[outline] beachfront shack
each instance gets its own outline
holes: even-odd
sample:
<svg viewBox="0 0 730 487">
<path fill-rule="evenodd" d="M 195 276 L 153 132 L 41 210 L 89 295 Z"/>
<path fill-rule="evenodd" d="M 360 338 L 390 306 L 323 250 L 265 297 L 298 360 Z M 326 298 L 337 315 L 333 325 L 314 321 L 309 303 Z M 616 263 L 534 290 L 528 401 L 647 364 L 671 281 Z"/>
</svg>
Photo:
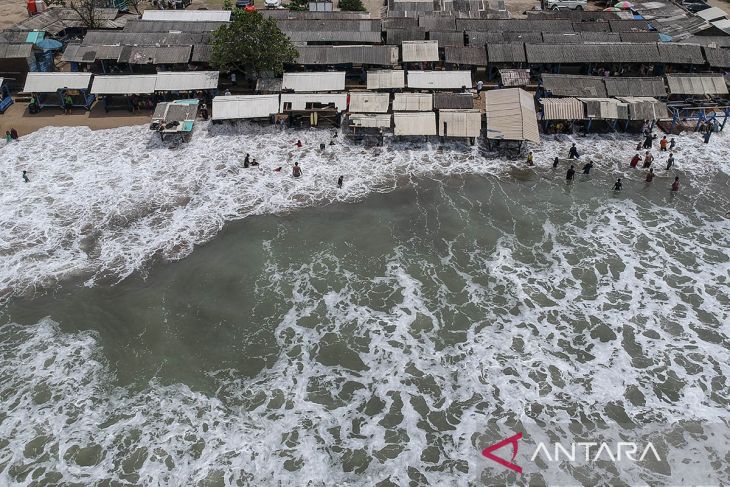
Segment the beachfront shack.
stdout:
<svg viewBox="0 0 730 487">
<path fill-rule="evenodd" d="M 38 108 L 51 107 L 63 107 L 66 94 L 72 98 L 72 107 L 82 107 L 89 110 L 96 97 L 89 90 L 92 77 L 92 73 L 70 73 L 66 72 L 42 73 L 28 73 L 23 92 L 34 95 L 38 103 Z"/>
<path fill-rule="evenodd" d="M 345 72 L 310 72 L 284 73 L 282 80 L 282 94 L 280 98 L 280 114 L 276 121 L 286 121 L 291 126 L 303 126 L 306 122 L 311 126 L 317 126 L 323 122 L 339 128 L 341 120 L 340 114 L 347 109 L 347 95 L 344 91 L 345 87 Z"/>
<path fill-rule="evenodd" d="M 487 133 L 486 137 L 490 148 L 494 140 L 498 143 L 502 141 L 516 141 L 521 148 L 523 141 L 540 142 L 538 125 L 533 95 L 520 88 L 505 88 L 485 91 Z"/>
<path fill-rule="evenodd" d="M 396 93 L 392 102 L 393 111 L 399 111 L 403 112 L 410 111 L 433 111 L 433 95 L 429 93 Z"/>
<path fill-rule="evenodd" d="M 13 85 L 16 90 L 22 87 L 26 77 L 29 72 L 38 70 L 36 65 L 35 54 L 37 51 L 32 43 L 13 43 L 0 41 L 0 77 L 5 78 L 6 82 Z"/>
<path fill-rule="evenodd" d="M 212 121 L 217 122 L 225 120 L 231 121 L 247 119 L 262 119 L 271 120 L 274 115 L 278 113 L 279 109 L 279 95 L 273 94 L 267 95 L 239 95 L 217 96 L 213 99 L 212 108 Z"/>
<path fill-rule="evenodd" d="M 299 55 L 295 64 L 306 66 L 326 65 L 337 66 L 361 66 L 365 67 L 370 66 L 397 66 L 399 58 L 397 46 L 308 46 L 297 47 Z"/>
<path fill-rule="evenodd" d="M 434 111 L 425 111 L 423 112 L 396 112 L 393 114 L 394 120 L 394 134 L 397 136 L 430 136 L 437 135 L 436 120 Z"/>
<path fill-rule="evenodd" d="M 94 77 L 91 89 L 91 93 L 99 98 L 106 112 L 114 108 L 122 108 L 131 111 L 142 108 L 149 108 L 155 105 L 154 93 L 156 88 L 157 75 L 108 75 Z"/>
<path fill-rule="evenodd" d="M 9 88 L 4 78 L 0 77 L 0 113 L 4 113 L 14 102 Z"/>
<path fill-rule="evenodd" d="M 349 101 L 348 112 L 353 113 L 388 113 L 390 106 L 390 93 L 366 92 L 349 92 Z"/>
<path fill-rule="evenodd" d="M 155 91 L 158 95 L 163 97 L 168 100 L 189 97 L 199 92 L 203 93 L 205 98 L 212 98 L 217 92 L 219 77 L 219 71 L 189 71 L 187 72 L 158 72 L 156 76 Z"/>
<path fill-rule="evenodd" d="M 183 141 L 190 137 L 192 132 L 197 113 L 199 101 L 196 99 L 184 99 L 167 102 L 158 103 L 153 114 L 150 129 L 156 131 L 160 136 L 163 141 L 166 134 L 181 134 Z"/>
<path fill-rule="evenodd" d="M 665 124 L 661 127 L 670 133 L 689 129 L 698 130 L 704 122 L 709 122 L 715 119 L 722 118 L 721 130 L 722 130 L 730 113 L 727 84 L 723 75 L 711 73 L 694 74 L 690 73 L 674 73 L 666 76 L 669 96 L 668 108 L 672 117 L 671 124 Z"/>
<path fill-rule="evenodd" d="M 458 90 L 471 89 L 472 85 L 471 71 L 408 71 L 407 78 L 408 87 L 414 89 L 447 90 Z"/>
<path fill-rule="evenodd" d="M 438 41 L 403 41 L 401 45 L 401 59 L 403 63 L 426 63 L 439 61 Z"/>
<path fill-rule="evenodd" d="M 367 90 L 386 90 L 390 91 L 399 90 L 405 88 L 405 75 L 403 70 L 369 70 L 367 73 Z"/>
<path fill-rule="evenodd" d="M 467 138 L 473 146 L 475 142 L 476 138 L 480 135 L 482 127 L 482 116 L 480 110 L 468 109 L 442 109 L 438 111 L 438 135 L 443 137 L 462 138 Z"/>
</svg>

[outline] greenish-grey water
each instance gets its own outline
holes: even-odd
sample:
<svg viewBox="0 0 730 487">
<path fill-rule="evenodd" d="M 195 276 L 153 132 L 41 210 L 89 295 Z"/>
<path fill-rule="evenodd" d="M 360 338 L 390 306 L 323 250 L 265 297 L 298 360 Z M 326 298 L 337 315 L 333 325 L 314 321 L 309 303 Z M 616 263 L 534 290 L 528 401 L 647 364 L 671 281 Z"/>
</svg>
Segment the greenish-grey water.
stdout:
<svg viewBox="0 0 730 487">
<path fill-rule="evenodd" d="M 722 483 L 727 477 L 728 343 L 730 308 L 728 293 L 728 174 L 720 170 L 681 174 L 685 183 L 680 194 L 670 195 L 668 175 L 649 185 L 631 179 L 622 193 L 608 191 L 615 175 L 603 169 L 565 185 L 562 168 L 539 167 L 486 175 L 421 176 L 402 180 L 388 192 L 370 194 L 355 202 L 339 202 L 250 217 L 231 223 L 181 261 L 154 263 L 118 283 L 84 286 L 85 276 L 63 282 L 52 293 L 14 297 L 3 310 L 0 433 L 0 479 L 9 484 L 156 485 L 476 485 L 510 482 L 559 485 L 610 482 L 665 484 L 692 483 L 688 462 L 704 473 L 698 483 Z M 705 457 L 694 450 L 659 446 L 668 461 L 617 466 L 601 463 L 577 467 L 518 459 L 525 471 L 521 478 L 484 458 L 480 449 L 509 435 L 510 428 L 551 430 L 568 440 L 578 438 L 574 425 L 618 424 L 620 431 L 693 420 L 685 431 L 716 431 L 725 442 Z"/>
</svg>

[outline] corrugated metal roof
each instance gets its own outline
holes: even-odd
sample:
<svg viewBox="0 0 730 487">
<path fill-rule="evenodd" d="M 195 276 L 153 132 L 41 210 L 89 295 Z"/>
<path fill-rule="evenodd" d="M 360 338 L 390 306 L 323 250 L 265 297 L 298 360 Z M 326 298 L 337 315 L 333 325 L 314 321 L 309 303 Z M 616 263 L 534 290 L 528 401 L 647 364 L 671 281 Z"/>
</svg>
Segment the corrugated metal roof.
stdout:
<svg viewBox="0 0 730 487">
<path fill-rule="evenodd" d="M 569 20 L 545 20 L 511 19 L 507 20 L 501 19 L 457 19 L 456 22 L 458 30 L 479 31 L 506 32 L 570 32 L 574 31 L 572 22 Z"/>
<path fill-rule="evenodd" d="M 345 89 L 345 72 L 314 72 L 312 73 L 284 73 L 283 77 L 282 86 L 282 90 L 292 90 L 296 92 L 310 92 L 341 91 Z"/>
<path fill-rule="evenodd" d="M 588 97 L 603 98 L 607 97 L 607 94 L 603 77 L 593 76 L 567 75 L 547 74 L 545 72 L 542 76 L 542 84 L 545 90 L 549 92 L 554 96 Z"/>
<path fill-rule="evenodd" d="M 382 19 L 382 25 L 383 29 L 401 29 L 418 28 L 418 17 L 387 17 Z"/>
<path fill-rule="evenodd" d="M 371 90 L 378 89 L 397 89 L 405 87 L 405 76 L 403 70 L 367 70 L 367 89 Z"/>
<path fill-rule="evenodd" d="M 149 94 L 154 93 L 157 79 L 157 75 L 150 75 L 98 75 L 94 77 L 91 89 L 92 94 L 112 95 L 115 94 L 127 95 L 132 94 Z"/>
<path fill-rule="evenodd" d="M 216 89 L 218 86 L 219 71 L 188 71 L 186 72 L 158 72 L 157 75 L 156 91 L 184 91 L 197 90 Z"/>
<path fill-rule="evenodd" d="M 700 45 L 714 48 L 725 47 L 730 47 L 730 36 L 725 35 L 721 36 L 712 36 L 698 35 L 694 35 L 686 38 L 682 40 L 683 43 Z"/>
<path fill-rule="evenodd" d="M 390 105 L 390 94 L 386 93 L 362 92 L 350 92 L 350 96 L 349 111 L 355 113 L 384 113 L 388 112 Z"/>
<path fill-rule="evenodd" d="M 135 33 L 115 31 L 88 31 L 82 42 L 82 46 L 109 45 L 152 46 L 169 46 L 211 44 L 212 40 L 211 33 L 160 32 L 152 33 Z"/>
<path fill-rule="evenodd" d="M 577 32 L 609 32 L 611 31 L 609 22 L 601 21 L 603 22 L 589 22 L 573 23 L 573 29 Z"/>
<path fill-rule="evenodd" d="M 646 20 L 612 20 L 609 21 L 612 32 L 620 32 L 643 31 L 648 31 L 652 30 L 650 27 L 650 22 Z"/>
<path fill-rule="evenodd" d="M 281 105 L 280 112 L 292 110 L 305 110 L 308 104 L 320 104 L 325 105 L 333 103 L 337 110 L 341 112 L 347 110 L 347 95 L 344 93 L 301 93 L 291 94 L 283 93 L 281 96 Z M 284 104 L 291 104 L 291 108 L 287 108 Z"/>
<path fill-rule="evenodd" d="M 332 11 L 298 11 L 283 9 L 266 9 L 257 11 L 265 17 L 277 19 L 340 19 L 344 20 L 351 19 L 366 19 L 370 18 L 370 14 L 366 12 Z"/>
<path fill-rule="evenodd" d="M 669 118 L 668 112 L 666 104 L 651 97 L 619 97 L 618 99 L 626 103 L 629 108 L 629 120 L 659 120 Z"/>
<path fill-rule="evenodd" d="M 398 64 L 398 50 L 397 46 L 381 46 L 308 46 L 298 47 L 299 56 L 296 62 L 302 65 L 324 65 L 347 64 L 390 66 Z"/>
<path fill-rule="evenodd" d="M 27 93 L 53 93 L 60 89 L 66 88 L 71 89 L 88 89 L 92 77 L 92 73 L 63 73 L 59 72 L 49 73 L 30 72 L 27 76 L 23 91 Z"/>
<path fill-rule="evenodd" d="M 468 93 L 434 93 L 433 104 L 434 109 L 457 109 L 461 110 L 474 108 L 474 98 L 472 94 Z"/>
<path fill-rule="evenodd" d="M 433 109 L 433 98 L 431 94 L 421 93 L 395 93 L 393 104 L 393 111 L 429 111 Z"/>
<path fill-rule="evenodd" d="M 724 78 L 721 74 L 713 75 L 708 74 L 704 75 L 700 74 L 672 74 L 666 76 L 670 94 L 695 95 L 707 95 L 728 94 L 728 89 Z"/>
<path fill-rule="evenodd" d="M 556 64 L 599 63 L 645 63 L 662 62 L 656 44 L 638 44 L 617 43 L 613 44 L 572 44 L 570 49 L 565 49 L 565 45 L 557 44 L 525 44 L 528 63 L 541 64 L 545 63 Z"/>
<path fill-rule="evenodd" d="M 426 31 L 419 29 L 388 29 L 386 32 L 386 43 L 392 45 L 400 45 L 404 41 L 411 41 L 426 40 Z"/>
<path fill-rule="evenodd" d="M 435 112 L 394 112 L 394 125 L 395 123 L 394 134 L 397 136 L 414 136 L 423 135 L 428 136 L 437 134 Z"/>
<path fill-rule="evenodd" d="M 359 127 L 382 128 L 390 128 L 392 116 L 389 114 L 353 114 L 348 117 L 352 126 Z"/>
<path fill-rule="evenodd" d="M 727 12 L 717 7 L 711 7 L 711 8 L 700 11 L 694 14 L 708 21 L 710 21 L 728 17 Z"/>
<path fill-rule="evenodd" d="M 537 119 L 533 97 L 527 92 L 519 88 L 500 89 L 485 91 L 486 104 L 487 138 L 505 140 L 528 140 L 536 143 L 540 143 Z"/>
<path fill-rule="evenodd" d="M 438 135 L 449 137 L 477 137 L 480 135 L 482 126 L 482 116 L 480 110 L 471 110 L 443 109 L 438 111 Z"/>
<path fill-rule="evenodd" d="M 663 78 L 659 77 L 610 77 L 604 79 L 607 94 L 612 97 L 625 96 L 656 97 L 666 97 L 667 93 Z"/>
<path fill-rule="evenodd" d="M 348 31 L 353 32 L 376 32 L 380 33 L 382 30 L 382 25 L 379 19 L 350 20 L 342 19 L 330 19 L 326 20 L 316 19 L 307 19 L 303 20 L 277 20 L 277 25 L 284 33 L 293 32 L 303 32 L 307 31 L 320 32 L 335 31 L 344 32 Z"/>
<path fill-rule="evenodd" d="M 125 33 L 168 33 L 172 32 L 193 33 L 197 33 L 212 32 L 216 30 L 221 26 L 228 22 L 165 21 L 129 20 L 122 31 Z"/>
<path fill-rule="evenodd" d="M 628 105 L 615 99 L 609 98 L 582 98 L 578 99 L 585 105 L 585 111 L 587 118 L 609 120 L 624 119 L 628 119 Z"/>
<path fill-rule="evenodd" d="M 539 43 L 543 42 L 542 32 L 493 32 L 467 31 L 468 43 L 471 46 L 482 46 L 486 44 L 488 45 L 493 43 L 497 44 L 515 42 L 525 43 L 526 42 Z"/>
<path fill-rule="evenodd" d="M 403 41 L 402 46 L 402 52 L 401 57 L 403 62 L 420 62 L 437 61 L 439 60 L 438 49 L 438 41 Z"/>
<path fill-rule="evenodd" d="M 24 20 L 13 26 L 11 30 L 40 31 L 44 31 L 52 35 L 57 35 L 62 31 L 71 28 L 85 28 L 86 24 L 73 9 L 62 7 L 51 7 L 42 13 L 35 15 Z M 128 15 L 119 16 L 119 11 L 115 8 L 95 8 L 95 16 L 100 28 L 121 28 L 130 16 Z"/>
<path fill-rule="evenodd" d="M 542 120 L 581 120 L 585 118 L 583 103 L 576 98 L 569 97 L 567 98 L 541 98 L 540 102 L 543 108 Z"/>
<path fill-rule="evenodd" d="M 487 55 L 489 63 L 522 63 L 526 62 L 525 48 L 523 43 L 511 42 L 512 43 L 492 44 L 487 44 Z"/>
<path fill-rule="evenodd" d="M 22 44 L 0 44 L 0 59 L 23 59 L 27 58 L 32 55 L 33 44 L 24 43 Z"/>
<path fill-rule="evenodd" d="M 487 66 L 487 53 L 485 47 L 445 47 L 445 62 L 448 64 L 480 66 Z"/>
<path fill-rule="evenodd" d="M 382 43 L 382 36 L 381 32 L 340 31 L 299 31 L 297 32 L 285 32 L 292 42 L 348 42 L 371 43 Z"/>
<path fill-rule="evenodd" d="M 258 78 L 256 84 L 256 92 L 281 92 L 282 82 L 282 78 Z"/>
<path fill-rule="evenodd" d="M 150 46 L 123 46 L 117 62 L 132 64 L 187 64 L 191 57 L 192 46 L 166 46 L 162 47 Z"/>
<path fill-rule="evenodd" d="M 711 67 L 726 68 L 730 68 L 730 50 L 727 49 L 717 48 L 704 47 L 703 50 L 708 63 Z"/>
<path fill-rule="evenodd" d="M 279 107 L 279 95 L 240 95 L 232 96 L 217 96 L 213 99 L 212 108 L 212 120 L 229 120 L 259 118 L 266 118 L 273 114 L 278 113 Z"/>
<path fill-rule="evenodd" d="M 192 54 L 190 61 L 194 63 L 209 63 L 212 58 L 213 49 L 212 45 L 199 44 L 194 46 Z"/>
<path fill-rule="evenodd" d="M 408 71 L 407 79 L 408 87 L 418 89 L 451 89 L 472 88 L 471 71 Z"/>
<path fill-rule="evenodd" d="M 418 20 L 418 26 L 428 31 L 456 31 L 456 22 L 453 16 L 437 15 L 419 15 Z"/>
<path fill-rule="evenodd" d="M 429 31 L 429 40 L 434 40 L 438 42 L 439 47 L 444 47 L 451 46 L 460 47 L 464 46 L 464 35 L 463 31 L 453 32 L 455 31 Z"/>
<path fill-rule="evenodd" d="M 156 10 L 146 9 L 142 15 L 142 20 L 157 21 L 183 21 L 206 22 L 226 22 L 230 21 L 231 14 L 231 10 Z"/>
<path fill-rule="evenodd" d="M 620 32 L 620 42 L 631 42 L 636 43 L 655 42 L 659 41 L 659 32 Z"/>
<path fill-rule="evenodd" d="M 513 87 L 526 85 L 530 83 L 530 69 L 500 69 L 499 72 L 503 87 Z"/>
<path fill-rule="evenodd" d="M 693 64 L 698 65 L 705 64 L 705 59 L 702 53 L 702 49 L 700 46 L 687 44 L 662 43 L 658 43 L 657 46 L 660 56 L 664 62 L 676 64 Z"/>
</svg>

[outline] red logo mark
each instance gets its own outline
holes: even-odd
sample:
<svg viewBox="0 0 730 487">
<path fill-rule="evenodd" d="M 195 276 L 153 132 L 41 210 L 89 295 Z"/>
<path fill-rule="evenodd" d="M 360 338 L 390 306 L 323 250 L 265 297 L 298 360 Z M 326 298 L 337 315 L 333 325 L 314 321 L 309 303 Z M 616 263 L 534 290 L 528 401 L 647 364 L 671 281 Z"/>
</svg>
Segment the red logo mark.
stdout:
<svg viewBox="0 0 730 487">
<path fill-rule="evenodd" d="M 514 461 L 518 452 L 518 442 L 523 436 L 522 431 L 513 436 L 505 439 L 486 448 L 482 451 L 482 455 L 489 459 L 494 461 L 505 467 L 510 469 L 520 474 L 522 473 L 522 468 L 518 465 L 495 455 L 492 452 L 499 449 L 508 444 L 512 444 L 513 452 L 511 460 Z"/>
</svg>

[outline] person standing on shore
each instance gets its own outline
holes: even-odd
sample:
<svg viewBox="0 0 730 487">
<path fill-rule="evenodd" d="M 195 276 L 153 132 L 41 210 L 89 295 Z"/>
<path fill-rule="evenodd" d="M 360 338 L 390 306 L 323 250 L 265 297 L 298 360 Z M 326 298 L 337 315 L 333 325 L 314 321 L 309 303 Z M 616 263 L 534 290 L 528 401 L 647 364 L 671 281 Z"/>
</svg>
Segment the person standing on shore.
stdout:
<svg viewBox="0 0 730 487">
<path fill-rule="evenodd" d="M 622 189 L 622 179 L 620 178 L 618 178 L 613 187 L 613 191 L 621 191 Z"/>
<path fill-rule="evenodd" d="M 16 129 L 12 128 L 10 130 L 11 137 L 12 139 L 17 141 L 19 137 L 17 132 Z"/>
<path fill-rule="evenodd" d="M 571 165 L 566 174 L 566 180 L 567 182 L 571 182 L 574 180 L 575 174 L 575 170 L 573 165 Z"/>
<path fill-rule="evenodd" d="M 671 191 L 674 192 L 678 192 L 680 187 L 679 177 L 675 177 L 675 179 L 671 187 Z"/>
<path fill-rule="evenodd" d="M 534 162 L 533 153 L 534 152 L 530 151 L 527 156 L 527 165 L 530 166 L 534 166 Z"/>
<path fill-rule="evenodd" d="M 27 175 L 27 171 L 25 170 L 22 171 L 22 176 L 25 183 L 31 182 L 30 181 Z"/>
<path fill-rule="evenodd" d="M 569 159 L 577 159 L 579 158 L 579 154 L 575 143 L 573 143 L 569 151 Z"/>
<path fill-rule="evenodd" d="M 652 182 L 654 178 L 655 175 L 654 174 L 653 168 L 650 168 L 649 172 L 647 173 L 645 181 L 648 183 Z"/>
<path fill-rule="evenodd" d="M 71 114 L 72 104 L 73 106 L 73 100 L 71 96 L 67 93 L 66 92 L 63 99 L 64 111 L 65 114 Z"/>
<path fill-rule="evenodd" d="M 10 133 L 10 131 L 6 131 L 5 137 L 6 143 L 6 144 L 10 144 L 12 141 L 12 137 Z"/>
<path fill-rule="evenodd" d="M 670 155 L 667 161 L 667 163 L 666 170 L 669 171 L 672 167 L 674 164 L 674 158 L 673 153 L 670 153 Z"/>
<path fill-rule="evenodd" d="M 340 175 L 337 181 L 337 184 L 338 188 L 342 188 L 344 176 L 342 175 Z"/>
</svg>

